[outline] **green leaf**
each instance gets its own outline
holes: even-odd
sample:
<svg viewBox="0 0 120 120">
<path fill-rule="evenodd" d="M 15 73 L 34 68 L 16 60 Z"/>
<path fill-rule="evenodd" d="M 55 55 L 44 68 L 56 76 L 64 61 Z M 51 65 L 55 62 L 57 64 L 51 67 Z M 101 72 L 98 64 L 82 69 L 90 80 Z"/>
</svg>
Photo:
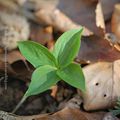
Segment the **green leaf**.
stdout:
<svg viewBox="0 0 120 120">
<path fill-rule="evenodd" d="M 51 86 L 56 84 L 60 79 L 56 74 L 56 68 L 48 65 L 44 66 L 42 66 L 36 69 L 32 75 L 32 79 L 28 89 L 25 95 L 26 96 L 28 97 L 29 96 L 38 94 L 43 92 L 49 89 Z"/>
<path fill-rule="evenodd" d="M 35 67 L 37 67 L 45 65 L 50 65 L 55 66 L 56 62 L 55 58 L 48 50 L 48 49 L 41 45 L 32 41 L 21 41 L 23 42 L 19 42 L 18 45 L 19 48 L 24 57 Z"/>
<path fill-rule="evenodd" d="M 63 68 L 64 67 L 70 64 L 76 56 L 78 54 L 80 46 L 81 41 L 80 40 L 82 31 L 83 31 L 82 27 L 81 29 L 76 29 L 65 32 L 61 37 L 60 36 L 56 43 L 54 47 L 53 52 L 52 52 L 55 57 L 58 61 L 59 67 Z"/>
<path fill-rule="evenodd" d="M 85 91 L 85 79 L 81 68 L 80 65 L 72 63 L 65 68 L 61 70 L 59 70 L 57 71 L 57 75 L 63 80 L 72 86 L 82 90 L 83 91 Z"/>
</svg>

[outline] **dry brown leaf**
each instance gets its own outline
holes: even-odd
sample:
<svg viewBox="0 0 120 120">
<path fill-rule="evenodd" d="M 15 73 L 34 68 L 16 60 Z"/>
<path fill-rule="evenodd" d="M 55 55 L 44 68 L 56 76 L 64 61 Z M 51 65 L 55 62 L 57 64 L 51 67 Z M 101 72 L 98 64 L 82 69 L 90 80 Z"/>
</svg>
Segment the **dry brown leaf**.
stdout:
<svg viewBox="0 0 120 120">
<path fill-rule="evenodd" d="M 43 14 L 40 14 L 40 11 L 39 11 L 39 14 L 38 17 L 40 19 L 40 22 L 42 22 L 42 20 L 45 20 L 43 21 L 44 22 L 44 25 L 48 24 L 48 17 L 50 21 L 50 23 L 53 23 L 49 25 L 53 25 L 55 21 L 55 25 L 53 26 L 59 30 L 64 32 L 65 30 L 68 30 L 68 28 L 71 28 L 72 29 L 72 28 L 80 27 L 80 25 L 85 26 L 87 27 L 85 31 L 86 31 L 84 35 L 86 36 L 86 35 L 91 35 L 91 31 L 93 31 L 95 34 L 99 35 L 98 31 L 99 32 L 99 29 L 96 27 L 96 24 L 95 24 L 95 8 L 96 8 L 96 4 L 97 4 L 98 0 L 85 0 L 84 2 L 83 0 L 61 0 L 59 1 L 58 8 L 60 9 L 60 13 L 59 14 L 57 13 L 57 17 L 59 18 L 54 21 L 54 16 L 56 16 L 56 14 L 53 11 L 46 7 L 45 9 L 43 8 L 46 12 L 43 12 L 43 9 L 42 12 L 43 12 Z M 15 0 L 14 2 L 13 1 L 11 2 L 10 0 L 7 0 L 4 3 L 3 0 L 0 0 L 0 6 L 4 6 L 5 8 L 12 10 L 12 11 L 17 11 L 17 12 L 19 11 L 19 12 L 23 10 L 25 13 L 23 13 L 26 17 L 28 17 L 28 19 L 31 19 L 33 20 L 36 21 L 36 19 L 34 18 L 34 14 L 29 11 L 24 11 L 24 9 L 21 10 L 21 8 L 18 7 L 20 5 L 16 4 Z M 111 15 L 113 11 L 113 7 L 115 3 L 118 3 L 119 2 L 119 0 L 111 0 L 111 2 L 109 2 L 109 0 L 101 0 L 101 3 L 103 8 L 103 12 L 105 17 L 105 20 L 109 20 L 111 18 Z M 37 0 L 35 1 L 35 0 L 33 0 L 32 4 L 31 4 L 32 6 L 39 6 L 38 8 L 40 9 L 41 8 L 41 5 L 40 2 Z M 67 25 L 65 25 L 65 27 L 67 26 L 67 28 L 65 28 L 63 27 L 64 25 L 63 24 L 67 24 Z M 23 8 L 25 7 L 26 9 L 28 6 L 25 6 Z M 63 23 L 59 25 L 58 23 Z M 26 3 L 28 2 L 29 3 L 30 1 L 27 1 Z M 91 31 L 87 30 L 90 29 Z M 41 1 L 44 2 L 44 0 Z M 29 14 L 26 14 L 26 13 L 29 13 Z M 64 22 L 64 19 L 65 19 L 65 22 Z M 58 25 L 56 25 L 56 22 Z M 52 8 L 54 8 L 53 6 Z M 111 8 L 110 10 L 109 8 Z M 42 15 L 41 17 L 40 15 Z M 89 20 L 89 22 L 87 22 Z M 56 21 L 58 21 L 58 23 Z M 68 27 L 70 25 L 70 27 Z M 55 1 L 55 0 L 52 0 Z M 42 20 L 41 20 L 42 17 Z"/>
<path fill-rule="evenodd" d="M 21 51 L 15 50 L 10 52 L 9 52 L 7 56 L 7 62 L 8 60 L 9 64 L 13 64 L 15 62 L 20 60 L 25 61 L 27 60 L 22 56 L 23 55 L 19 52 Z"/>
<path fill-rule="evenodd" d="M 120 41 L 114 33 L 106 33 L 105 35 L 105 39 L 109 42 L 111 46 L 120 52 Z"/>
<path fill-rule="evenodd" d="M 23 61 L 27 69 L 29 70 L 29 67 L 27 63 L 25 58 L 24 58 L 20 52 L 21 51 L 15 50 L 14 51 L 8 52 L 6 56 L 7 57 L 7 61 L 9 64 L 13 64 L 15 62 L 19 61 Z M 3 61 L 5 61 L 5 54 L 1 54 L 0 56 L 0 60 Z"/>
<path fill-rule="evenodd" d="M 35 13 L 36 18 L 37 16 L 37 21 L 39 21 L 39 22 L 44 24 L 51 25 L 57 30 L 62 31 L 60 32 L 64 32 L 71 29 L 79 28 L 82 26 L 78 24 L 77 24 L 74 22 L 68 17 L 58 9 L 56 8 L 50 8 L 52 9 L 48 8 L 44 8 L 46 9 L 41 9 Z M 84 27 L 83 36 L 89 36 L 93 34 L 92 32 L 85 27 L 83 26 Z"/>
<path fill-rule="evenodd" d="M 81 112 L 81 111 L 77 109 L 66 108 L 62 110 L 50 115 L 48 114 L 44 115 L 28 116 L 24 117 L 26 116 L 17 116 L 1 111 L 0 112 L 0 117 L 1 119 L 8 120 L 8 118 L 11 120 L 102 120 L 103 117 L 105 113 L 103 112 L 99 112 L 91 113 Z"/>
<path fill-rule="evenodd" d="M 9 64 L 13 64 L 15 62 L 20 60 L 25 61 L 26 60 L 18 50 L 13 50 L 15 51 L 8 52 L 7 55 L 7 61 Z M 0 53 L 0 59 L 1 61 L 5 61 L 5 56 L 4 51 L 1 55 Z"/>
<path fill-rule="evenodd" d="M 111 46 L 110 45 L 109 41 L 106 40 L 100 37 L 96 36 L 92 36 L 92 37 L 83 38 L 81 41 L 81 46 L 80 51 L 78 57 L 77 57 L 79 61 L 83 60 L 87 62 L 105 61 L 113 62 L 114 61 L 118 59 L 120 59 L 120 52 L 113 47 Z"/>
<path fill-rule="evenodd" d="M 98 3 L 96 7 L 95 14 L 96 12 L 96 26 L 102 29 L 103 29 L 104 33 L 105 31 L 105 22 L 102 8 L 101 2 L 98 2 Z"/>
<path fill-rule="evenodd" d="M 44 27 L 44 28 L 37 24 L 36 26 L 36 24 L 32 24 L 30 37 L 31 39 L 32 40 L 37 42 L 43 45 L 46 45 L 48 42 L 53 40 L 53 36 L 52 33 L 53 35 L 53 30 L 52 26 Z"/>
<path fill-rule="evenodd" d="M 7 64 L 8 62 L 7 67 L 8 67 L 7 70 L 8 68 L 7 72 L 8 72 L 7 74 L 11 77 L 18 78 L 26 82 L 31 79 L 31 75 L 33 71 L 33 68 L 30 64 L 29 66 L 26 60 L 21 54 L 18 50 L 15 50 L 10 52 L 7 54 Z M 1 60 L 0 64 L 1 68 L 0 66 L 1 69 L 0 70 L 3 74 L 4 76 L 5 66 L 5 56 L 6 55 L 2 54 L 0 56 L 0 62 Z"/>
<path fill-rule="evenodd" d="M 120 60 L 117 60 L 117 61 L 110 63 L 112 62 L 100 62 L 93 64 L 89 65 L 83 69 L 84 75 L 85 75 L 86 85 L 86 91 L 87 92 L 83 93 L 84 105 L 85 110 L 92 110 L 103 109 L 113 107 L 116 103 L 118 97 L 120 97 L 120 78 L 120 73 L 119 75 L 120 69 Z"/>
<path fill-rule="evenodd" d="M 5 72 L 5 65 L 6 63 L 0 60 L 0 76 L 4 76 Z M 7 63 L 7 69 L 8 75 L 15 76 L 16 74 L 16 73 L 13 69 L 9 63 Z"/>
<path fill-rule="evenodd" d="M 99 30 L 96 25 L 95 18 L 95 13 L 96 5 L 98 1 L 99 0 L 60 0 L 60 2 L 58 8 L 62 11 L 69 17 L 74 21 L 77 23 L 85 26 L 96 34 L 99 35 Z M 110 20 L 114 7 L 115 4 L 120 2 L 119 0 L 100 0 L 101 4 L 102 4 L 103 12 L 105 20 L 106 21 Z"/>
<path fill-rule="evenodd" d="M 116 4 L 114 10 L 112 17 L 111 26 L 112 31 L 116 36 L 119 42 L 120 42 L 120 4 Z"/>
</svg>

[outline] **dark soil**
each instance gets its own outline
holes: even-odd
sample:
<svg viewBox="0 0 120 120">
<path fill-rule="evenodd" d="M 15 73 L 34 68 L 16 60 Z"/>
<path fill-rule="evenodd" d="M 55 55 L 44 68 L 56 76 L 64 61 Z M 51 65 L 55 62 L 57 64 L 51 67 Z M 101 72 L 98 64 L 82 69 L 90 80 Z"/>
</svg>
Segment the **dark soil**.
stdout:
<svg viewBox="0 0 120 120">
<path fill-rule="evenodd" d="M 50 95 L 51 91 L 50 90 L 36 96 L 29 97 L 16 113 L 16 114 L 21 115 L 33 115 L 43 113 L 50 113 L 58 111 L 58 107 L 62 102 L 67 101 L 71 98 L 72 98 L 75 93 L 76 95 L 76 89 L 73 88 L 67 85 L 63 82 L 59 82 L 61 83 L 58 83 L 58 91 L 56 97 L 54 98 L 51 96 Z M 1 82 L 0 91 L 0 110 L 4 110 L 5 111 L 10 112 L 14 109 L 17 104 L 21 99 L 27 89 L 27 86 L 25 82 L 21 80 L 12 78 L 8 78 L 7 89 L 8 90 L 5 90 L 4 83 L 4 81 Z"/>
</svg>

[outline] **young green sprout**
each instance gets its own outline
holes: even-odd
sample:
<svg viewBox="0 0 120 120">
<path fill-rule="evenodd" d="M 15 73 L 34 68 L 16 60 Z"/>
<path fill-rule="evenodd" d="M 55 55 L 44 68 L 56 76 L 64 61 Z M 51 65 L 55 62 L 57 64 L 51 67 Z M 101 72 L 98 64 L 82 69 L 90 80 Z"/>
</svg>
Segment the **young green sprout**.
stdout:
<svg viewBox="0 0 120 120">
<path fill-rule="evenodd" d="M 39 94 L 47 90 L 61 80 L 62 80 L 74 87 L 83 90 L 81 91 L 85 91 L 85 81 L 83 73 L 81 68 L 80 65 L 73 62 L 74 59 L 77 55 L 79 51 L 80 47 L 81 39 L 81 35 L 83 30 L 82 28 L 80 29 L 76 29 L 68 31 L 61 35 L 57 41 L 52 52 L 49 52 L 48 49 L 41 45 L 37 43 L 30 41 L 19 42 L 19 48 L 24 57 L 37 69 L 33 72 L 31 82 L 27 91 L 24 96 L 20 102 L 13 111 L 13 113 L 17 110 L 26 99 L 26 98 L 30 96 Z"/>
</svg>

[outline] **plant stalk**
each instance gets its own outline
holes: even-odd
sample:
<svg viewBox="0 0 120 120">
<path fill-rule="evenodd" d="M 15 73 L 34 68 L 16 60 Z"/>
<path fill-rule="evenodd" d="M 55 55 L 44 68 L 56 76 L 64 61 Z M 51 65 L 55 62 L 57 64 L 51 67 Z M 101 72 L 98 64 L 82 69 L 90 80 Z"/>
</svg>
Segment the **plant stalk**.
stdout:
<svg viewBox="0 0 120 120">
<path fill-rule="evenodd" d="M 12 112 L 13 113 L 15 113 L 21 106 L 27 98 L 27 96 L 24 96 L 14 109 Z"/>
</svg>

